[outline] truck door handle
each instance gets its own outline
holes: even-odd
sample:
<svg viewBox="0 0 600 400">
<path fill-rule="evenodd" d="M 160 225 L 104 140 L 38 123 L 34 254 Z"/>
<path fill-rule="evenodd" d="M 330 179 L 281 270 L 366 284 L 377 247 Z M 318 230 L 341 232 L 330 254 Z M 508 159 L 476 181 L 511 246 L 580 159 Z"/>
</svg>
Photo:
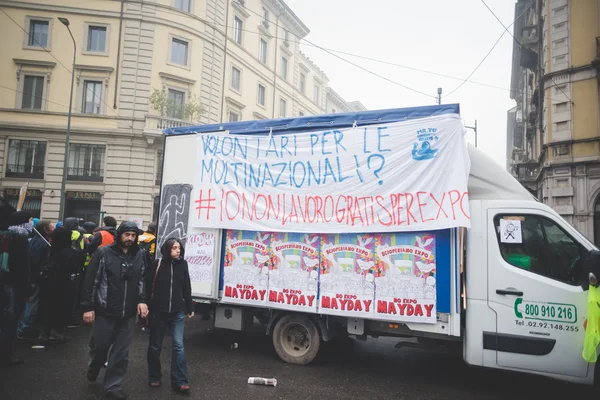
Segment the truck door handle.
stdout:
<svg viewBox="0 0 600 400">
<path fill-rule="evenodd" d="M 496 292 L 497 294 L 502 295 L 508 295 L 523 296 L 523 291 L 504 289 L 497 289 Z"/>
</svg>

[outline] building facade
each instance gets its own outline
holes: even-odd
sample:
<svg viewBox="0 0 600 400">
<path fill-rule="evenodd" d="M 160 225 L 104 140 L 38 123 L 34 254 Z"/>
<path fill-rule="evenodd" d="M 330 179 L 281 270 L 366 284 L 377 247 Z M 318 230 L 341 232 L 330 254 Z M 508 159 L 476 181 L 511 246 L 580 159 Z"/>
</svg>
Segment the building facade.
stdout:
<svg viewBox="0 0 600 400">
<path fill-rule="evenodd" d="M 138 219 L 145 225 L 157 218 L 162 158 L 162 129 L 193 124 L 322 114 L 327 112 L 329 80 L 326 74 L 299 50 L 299 41 L 310 31 L 282 0 L 167 0 L 105 1 L 79 0 L 76 5 L 70 0 L 0 1 L 0 35 L 13 40 L 3 42 L 3 56 L 0 62 L 0 187 L 7 200 L 16 204 L 19 187 L 29 181 L 28 195 L 24 208 L 36 216 L 58 220 L 61 184 L 66 167 L 65 215 L 98 222 L 104 214 L 116 216 L 117 220 Z M 65 166 L 65 139 L 72 71 L 75 79 L 70 140 Z M 67 28 L 59 21 L 59 17 L 68 19 L 76 48 L 73 69 L 73 42 Z"/>
<path fill-rule="evenodd" d="M 591 240 L 600 243 L 600 227 L 598 223 L 600 191 L 600 146 L 598 72 L 600 56 L 600 2 L 596 0 L 518 0 L 515 9 L 515 15 L 511 94 L 516 103 L 514 124 L 508 126 L 508 137 L 509 171 L 541 201 L 549 205 Z"/>
</svg>

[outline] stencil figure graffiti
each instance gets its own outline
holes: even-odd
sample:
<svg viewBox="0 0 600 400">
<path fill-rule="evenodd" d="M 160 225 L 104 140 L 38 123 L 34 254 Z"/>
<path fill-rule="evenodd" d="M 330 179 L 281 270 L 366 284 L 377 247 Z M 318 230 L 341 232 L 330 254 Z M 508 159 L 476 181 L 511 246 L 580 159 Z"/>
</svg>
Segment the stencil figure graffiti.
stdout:
<svg viewBox="0 0 600 400">
<path fill-rule="evenodd" d="M 176 238 L 185 243 L 185 239 L 187 235 L 189 210 L 190 202 L 190 197 L 192 186 L 188 184 L 172 184 L 163 186 L 163 189 L 159 219 L 158 244 L 157 251 L 160 249 L 165 241 L 170 238 Z"/>
</svg>

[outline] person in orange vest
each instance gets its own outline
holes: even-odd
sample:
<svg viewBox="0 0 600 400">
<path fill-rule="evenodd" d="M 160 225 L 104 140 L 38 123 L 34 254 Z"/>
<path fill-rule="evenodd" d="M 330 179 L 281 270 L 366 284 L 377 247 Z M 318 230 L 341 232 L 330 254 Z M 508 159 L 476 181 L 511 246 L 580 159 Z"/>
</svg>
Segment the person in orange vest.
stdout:
<svg viewBox="0 0 600 400">
<path fill-rule="evenodd" d="M 116 232 L 117 222 L 115 218 L 111 216 L 106 216 L 103 220 L 104 226 L 97 231 L 94 235 L 89 244 L 88 248 L 88 252 L 91 256 L 98 248 L 113 244 L 115 240 L 115 236 Z"/>
</svg>

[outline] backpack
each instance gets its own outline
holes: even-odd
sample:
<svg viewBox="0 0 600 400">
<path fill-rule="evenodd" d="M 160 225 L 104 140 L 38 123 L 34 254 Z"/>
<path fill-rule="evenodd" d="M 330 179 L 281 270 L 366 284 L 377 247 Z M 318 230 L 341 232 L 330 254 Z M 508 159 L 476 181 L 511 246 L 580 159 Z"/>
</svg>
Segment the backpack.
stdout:
<svg viewBox="0 0 600 400">
<path fill-rule="evenodd" d="M 150 265 L 151 262 L 154 261 L 155 255 L 156 242 L 156 238 L 153 234 L 153 237 L 147 236 L 144 234 L 138 238 L 138 248 L 143 251 L 144 251 L 146 259 L 147 265 Z"/>
</svg>

